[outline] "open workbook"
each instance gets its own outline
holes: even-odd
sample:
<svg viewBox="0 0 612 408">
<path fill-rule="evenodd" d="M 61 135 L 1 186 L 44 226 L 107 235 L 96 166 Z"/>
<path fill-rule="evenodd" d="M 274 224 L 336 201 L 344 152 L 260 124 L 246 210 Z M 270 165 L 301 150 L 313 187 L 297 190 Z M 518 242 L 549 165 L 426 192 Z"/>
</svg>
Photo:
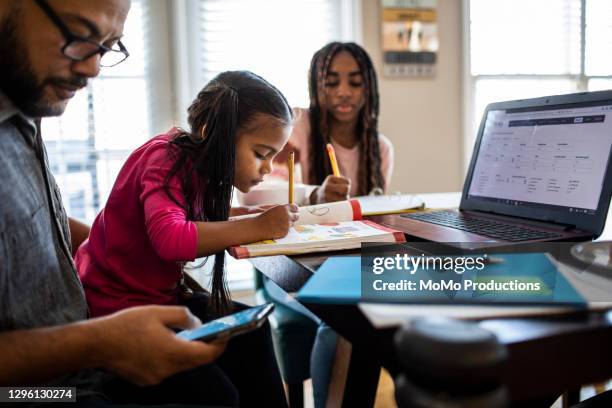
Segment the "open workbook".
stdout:
<svg viewBox="0 0 612 408">
<path fill-rule="evenodd" d="M 299 219 L 289 231 L 288 235 L 279 239 L 262 241 L 249 244 L 231 247 L 228 252 L 237 259 L 261 256 L 280 255 L 290 255 L 315 252 L 320 252 L 359 248 L 362 242 L 404 242 L 405 238 L 402 232 L 388 228 L 367 220 L 362 220 L 362 213 L 360 204 L 355 199 L 341 202 L 300 207 L 299 214 Z"/>
</svg>

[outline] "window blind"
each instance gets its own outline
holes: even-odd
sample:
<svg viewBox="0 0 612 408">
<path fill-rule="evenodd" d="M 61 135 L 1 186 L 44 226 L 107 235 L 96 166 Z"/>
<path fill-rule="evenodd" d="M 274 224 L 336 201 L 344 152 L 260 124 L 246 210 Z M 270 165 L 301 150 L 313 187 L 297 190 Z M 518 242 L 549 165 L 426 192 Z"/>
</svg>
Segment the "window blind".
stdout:
<svg viewBox="0 0 612 408">
<path fill-rule="evenodd" d="M 342 2 L 338 0 L 268 0 L 264 2 L 257 2 L 250 0 L 203 0 L 199 2 L 197 28 L 199 40 L 197 44 L 198 89 L 220 72 L 227 70 L 247 69 L 263 77 L 281 90 L 293 106 L 308 106 L 307 74 L 310 60 L 314 52 L 330 41 L 342 39 Z"/>
<path fill-rule="evenodd" d="M 472 75 L 513 74 L 579 74 L 580 68 L 581 38 L 580 34 L 581 0 L 472 0 L 470 4 L 471 66 Z"/>
<path fill-rule="evenodd" d="M 586 75 L 593 76 L 608 76 L 612 75 L 612 1 L 608 0 L 586 0 L 586 59 L 585 63 Z M 612 87 L 608 81 L 608 89 Z"/>
</svg>

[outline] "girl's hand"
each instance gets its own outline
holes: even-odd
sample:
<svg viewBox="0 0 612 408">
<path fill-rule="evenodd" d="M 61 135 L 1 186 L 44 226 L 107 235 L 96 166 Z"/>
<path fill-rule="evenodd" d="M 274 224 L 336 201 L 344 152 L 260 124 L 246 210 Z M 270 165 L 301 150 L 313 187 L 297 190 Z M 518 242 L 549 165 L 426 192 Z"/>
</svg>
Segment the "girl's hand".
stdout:
<svg viewBox="0 0 612 408">
<path fill-rule="evenodd" d="M 263 236 L 263 239 L 274 239 L 281 238 L 287 235 L 289 229 L 298 219 L 298 207 L 294 204 L 287 204 L 283 205 L 277 205 L 270 208 L 256 218 L 259 223 Z"/>
<path fill-rule="evenodd" d="M 341 176 L 340 177 L 328 175 L 321 186 L 314 190 L 311 195 L 310 200 L 312 204 L 319 204 L 323 203 L 347 200 L 349 198 L 350 184 L 350 180 Z"/>
</svg>

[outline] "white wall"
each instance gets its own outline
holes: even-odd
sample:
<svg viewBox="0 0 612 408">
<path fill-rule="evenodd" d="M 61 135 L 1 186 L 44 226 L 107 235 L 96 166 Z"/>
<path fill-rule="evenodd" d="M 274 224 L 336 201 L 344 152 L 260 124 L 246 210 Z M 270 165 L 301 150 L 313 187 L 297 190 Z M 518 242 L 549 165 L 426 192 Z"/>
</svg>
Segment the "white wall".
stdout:
<svg viewBox="0 0 612 408">
<path fill-rule="evenodd" d="M 382 58 L 380 28 L 380 9 L 378 0 L 362 0 L 363 32 L 363 44 L 373 60 L 379 76 L 381 111 L 379 130 L 392 140 L 395 150 L 395 167 L 390 191 L 415 192 L 431 192 L 456 191 L 461 190 L 464 176 L 462 168 L 462 133 L 463 129 L 462 108 L 462 53 L 461 0 L 438 0 L 438 31 L 440 44 L 436 76 L 432 78 L 406 79 L 386 78 L 382 75 Z"/>
</svg>

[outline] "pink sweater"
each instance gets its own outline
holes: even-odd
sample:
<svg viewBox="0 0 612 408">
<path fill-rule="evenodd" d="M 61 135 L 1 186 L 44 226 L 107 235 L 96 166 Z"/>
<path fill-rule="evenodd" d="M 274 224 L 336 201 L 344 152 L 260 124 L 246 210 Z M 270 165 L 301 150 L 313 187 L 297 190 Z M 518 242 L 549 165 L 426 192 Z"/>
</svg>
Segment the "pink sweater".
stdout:
<svg viewBox="0 0 612 408">
<path fill-rule="evenodd" d="M 95 219 L 88 239 L 79 248 L 75 258 L 75 262 L 85 289 L 87 299 L 92 317 L 104 315 L 132 306 L 148 304 L 175 304 L 177 300 L 177 287 L 181 277 L 181 261 L 193 261 L 196 257 L 198 235 L 195 223 L 187 220 L 186 212 L 168 197 L 163 187 L 164 180 L 172 165 L 166 157 L 168 142 L 177 130 L 173 129 L 166 133 L 151 139 L 131 154 L 118 175 L 105 207 Z M 177 199 L 182 200 L 182 191 L 179 180 L 176 176 L 170 182 L 170 190 Z"/>
<path fill-rule="evenodd" d="M 296 181 L 308 184 L 313 184 L 313 180 L 310 180 L 309 174 L 310 170 L 310 134 L 309 109 L 294 108 L 294 113 L 296 118 L 291 136 L 289 140 L 289 145 L 298 152 L 299 167 L 301 168 L 300 177 Z M 356 196 L 358 189 L 358 173 L 360 164 L 359 149 L 358 145 L 352 148 L 346 148 L 332 140 L 338 163 L 339 168 L 341 175 L 351 180 L 350 196 Z M 378 137 L 381 159 L 381 171 L 385 181 L 384 191 L 387 192 L 392 175 L 394 158 L 392 145 L 388 138 L 379 133 Z M 283 165 L 285 163 L 279 163 L 278 169 L 275 170 L 274 174 L 281 177 L 285 177 L 286 170 Z M 279 160 L 283 159 L 282 155 Z"/>
</svg>

